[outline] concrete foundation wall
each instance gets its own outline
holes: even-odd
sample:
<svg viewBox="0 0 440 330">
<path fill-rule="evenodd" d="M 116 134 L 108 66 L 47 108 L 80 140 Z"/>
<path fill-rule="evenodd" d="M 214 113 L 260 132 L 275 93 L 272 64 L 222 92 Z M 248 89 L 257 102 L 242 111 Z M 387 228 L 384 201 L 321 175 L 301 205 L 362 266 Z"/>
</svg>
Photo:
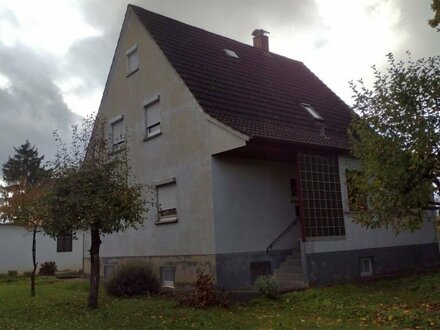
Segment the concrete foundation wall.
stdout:
<svg viewBox="0 0 440 330">
<path fill-rule="evenodd" d="M 32 253 L 32 233 L 22 226 L 10 225 L 0 225 L 0 273 L 7 273 L 8 270 L 15 270 L 21 273 L 33 270 Z M 36 238 L 36 257 L 39 265 L 47 261 L 55 261 L 57 266 L 58 270 L 64 270 L 68 269 L 76 271 L 82 270 L 83 260 L 83 236 L 81 232 L 77 234 L 78 239 L 72 241 L 72 252 L 57 252 L 57 245 L 56 240 L 44 235 L 40 231 Z"/>
<path fill-rule="evenodd" d="M 438 244 L 432 243 L 430 244 L 424 244 L 405 246 L 399 246 L 332 252 L 307 254 L 307 266 L 310 285 L 319 285 L 337 282 L 342 282 L 360 279 L 360 258 L 371 258 L 372 262 L 373 276 L 377 276 L 387 274 L 409 270 L 419 270 L 424 267 L 435 266 L 440 264 Z"/>
<path fill-rule="evenodd" d="M 193 285 L 196 282 L 198 274 L 203 271 L 206 274 L 210 274 L 215 280 L 216 274 L 215 256 L 211 255 L 192 255 L 190 256 L 180 255 L 178 256 L 151 256 L 147 257 L 143 256 L 135 257 L 109 257 L 100 259 L 101 272 L 101 276 L 107 277 L 112 270 L 120 264 L 136 261 L 145 262 L 151 264 L 156 275 L 160 278 L 160 266 L 171 266 L 175 267 L 175 286 Z M 86 273 L 90 273 L 90 259 L 86 257 L 84 265 Z M 109 265 L 111 270 L 108 269 Z"/>
<path fill-rule="evenodd" d="M 265 251 L 268 245 L 295 219 L 295 204 L 291 201 L 290 180 L 295 177 L 295 169 L 293 164 L 224 156 L 213 156 L 212 167 L 214 203 L 216 253 L 220 255 L 230 253 L 242 253 L 254 251 Z M 275 251 L 297 247 L 300 236 L 300 225 L 299 223 L 286 232 L 274 246 Z"/>
<path fill-rule="evenodd" d="M 271 272 L 278 268 L 281 262 L 285 260 L 288 255 L 292 253 L 291 248 L 286 250 L 275 250 L 268 253 L 265 251 L 259 251 L 244 253 L 240 253 L 218 254 L 216 257 L 217 283 L 218 286 L 225 289 L 239 289 L 252 287 L 253 284 L 251 280 L 251 263 L 260 262 L 270 262 Z"/>
</svg>

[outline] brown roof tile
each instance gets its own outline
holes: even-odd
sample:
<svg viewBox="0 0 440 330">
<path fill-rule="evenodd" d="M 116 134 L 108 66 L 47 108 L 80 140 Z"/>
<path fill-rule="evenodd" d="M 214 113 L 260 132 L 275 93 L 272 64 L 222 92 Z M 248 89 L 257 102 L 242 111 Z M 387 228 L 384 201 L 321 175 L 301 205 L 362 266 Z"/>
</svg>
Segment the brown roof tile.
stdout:
<svg viewBox="0 0 440 330">
<path fill-rule="evenodd" d="M 254 47 L 206 31 L 148 11 L 139 7 L 130 5 L 142 23 L 152 36 L 195 97 L 205 112 L 234 129 L 251 137 L 269 138 L 341 149 L 348 149 L 346 131 L 351 118 L 351 112 L 348 106 L 302 63 L 273 53 L 268 53 Z M 320 136 L 320 131 L 312 117 L 299 104 L 308 102 L 325 120 L 327 137 Z M 224 49 L 230 49 L 237 53 L 239 60 L 225 55 Z"/>
</svg>

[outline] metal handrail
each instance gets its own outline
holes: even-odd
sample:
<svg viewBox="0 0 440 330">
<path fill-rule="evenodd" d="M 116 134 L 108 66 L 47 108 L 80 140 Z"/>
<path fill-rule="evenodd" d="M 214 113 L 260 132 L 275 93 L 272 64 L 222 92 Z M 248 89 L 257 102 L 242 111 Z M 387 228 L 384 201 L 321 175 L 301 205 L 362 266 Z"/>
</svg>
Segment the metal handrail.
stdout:
<svg viewBox="0 0 440 330">
<path fill-rule="evenodd" d="M 297 221 L 297 217 L 295 217 L 295 218 L 280 234 L 268 245 L 266 249 L 266 253 L 273 249 L 273 245 L 287 232 L 290 228 L 291 227 L 295 225 Z"/>
</svg>

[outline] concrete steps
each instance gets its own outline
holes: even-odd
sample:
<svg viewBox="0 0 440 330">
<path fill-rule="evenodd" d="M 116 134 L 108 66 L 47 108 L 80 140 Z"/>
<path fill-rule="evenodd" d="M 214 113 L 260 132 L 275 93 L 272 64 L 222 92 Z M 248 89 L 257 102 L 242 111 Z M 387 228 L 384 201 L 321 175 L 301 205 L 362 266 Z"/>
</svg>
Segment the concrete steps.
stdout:
<svg viewBox="0 0 440 330">
<path fill-rule="evenodd" d="M 286 291 L 304 289 L 308 287 L 304 280 L 304 275 L 302 266 L 301 257 L 300 251 L 296 251 L 294 250 L 292 254 L 288 256 L 285 261 L 281 263 L 278 269 L 274 270 L 273 274 L 276 279 L 280 285 L 280 291 Z"/>
</svg>

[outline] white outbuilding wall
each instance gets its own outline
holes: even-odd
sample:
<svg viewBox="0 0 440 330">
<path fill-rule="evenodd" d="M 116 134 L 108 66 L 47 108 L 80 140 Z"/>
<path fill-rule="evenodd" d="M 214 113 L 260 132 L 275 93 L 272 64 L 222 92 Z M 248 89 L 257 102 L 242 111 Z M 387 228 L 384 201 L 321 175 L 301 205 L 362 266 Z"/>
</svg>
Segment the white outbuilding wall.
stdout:
<svg viewBox="0 0 440 330">
<path fill-rule="evenodd" d="M 8 224 L 0 224 L 0 273 L 6 273 L 10 270 L 15 270 L 21 273 L 28 271 L 32 271 L 33 267 L 32 258 L 32 233 L 26 227 Z M 72 252 L 57 252 L 57 241 L 41 232 L 37 234 L 36 243 L 36 253 L 37 261 L 39 265 L 47 261 L 55 261 L 57 266 L 58 270 L 64 270 L 68 269 L 76 271 L 82 270 L 83 264 L 83 233 L 77 234 L 78 239 L 72 241 Z"/>
</svg>

